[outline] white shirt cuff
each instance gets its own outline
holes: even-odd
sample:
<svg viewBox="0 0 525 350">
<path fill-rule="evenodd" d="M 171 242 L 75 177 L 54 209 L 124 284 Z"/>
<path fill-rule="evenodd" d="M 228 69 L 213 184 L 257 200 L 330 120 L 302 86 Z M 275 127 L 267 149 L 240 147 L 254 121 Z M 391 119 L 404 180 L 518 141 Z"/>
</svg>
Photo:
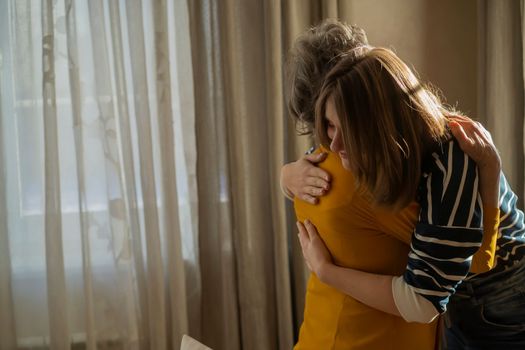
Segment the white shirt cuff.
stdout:
<svg viewBox="0 0 525 350">
<path fill-rule="evenodd" d="M 408 322 L 429 323 L 433 321 L 439 314 L 439 313 L 431 302 L 416 292 L 414 288 L 406 283 L 402 275 L 392 278 L 392 292 L 396 306 L 403 319 Z"/>
</svg>

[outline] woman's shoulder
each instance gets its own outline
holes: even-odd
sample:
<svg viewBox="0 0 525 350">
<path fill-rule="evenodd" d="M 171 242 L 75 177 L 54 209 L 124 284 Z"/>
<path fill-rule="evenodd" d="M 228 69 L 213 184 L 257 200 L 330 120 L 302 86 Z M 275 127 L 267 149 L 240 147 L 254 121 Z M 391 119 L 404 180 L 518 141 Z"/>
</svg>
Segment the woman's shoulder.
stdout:
<svg viewBox="0 0 525 350">
<path fill-rule="evenodd" d="M 453 136 L 451 138 L 443 142 L 437 143 L 425 160 L 423 166 L 423 173 L 426 174 L 436 171 L 445 172 L 453 171 L 455 169 L 463 169 L 467 165 L 475 163 L 461 148 L 457 140 Z"/>
<path fill-rule="evenodd" d="M 427 156 L 423 164 L 421 180 L 418 189 L 418 201 L 427 197 L 430 193 L 434 197 L 440 200 L 451 200 L 455 203 L 455 196 L 466 188 L 477 188 L 478 184 L 478 180 L 477 166 L 473 159 L 468 156 L 461 148 L 457 140 L 452 138 L 438 145 L 429 156 Z"/>
</svg>

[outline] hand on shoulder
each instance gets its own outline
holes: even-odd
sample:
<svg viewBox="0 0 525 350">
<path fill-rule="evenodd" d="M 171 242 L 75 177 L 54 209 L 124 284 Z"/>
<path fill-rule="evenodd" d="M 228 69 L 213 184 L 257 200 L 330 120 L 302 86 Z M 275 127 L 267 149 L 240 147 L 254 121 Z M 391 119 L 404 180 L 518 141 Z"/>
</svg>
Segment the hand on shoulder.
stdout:
<svg viewBox="0 0 525 350">
<path fill-rule="evenodd" d="M 492 139 L 491 134 L 484 128 L 482 124 L 464 116 L 451 116 L 449 119 L 449 126 L 452 133 L 457 140 L 462 150 L 470 156 L 477 164 L 480 169 L 492 169 L 495 173 L 499 174 L 501 167 L 501 159 Z"/>
<path fill-rule="evenodd" d="M 290 198 L 296 197 L 311 204 L 317 204 L 319 197 L 324 195 L 329 191 L 331 177 L 326 171 L 316 166 L 326 159 L 327 153 L 308 154 L 302 157 L 298 160 L 284 165 L 281 170 L 281 185 L 285 194 L 287 191 Z"/>
</svg>

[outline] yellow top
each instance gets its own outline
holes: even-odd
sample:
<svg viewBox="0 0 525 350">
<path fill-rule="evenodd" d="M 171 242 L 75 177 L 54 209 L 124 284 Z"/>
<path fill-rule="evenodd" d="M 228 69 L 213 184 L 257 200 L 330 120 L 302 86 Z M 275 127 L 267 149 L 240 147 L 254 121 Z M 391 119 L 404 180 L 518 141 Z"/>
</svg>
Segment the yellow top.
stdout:
<svg viewBox="0 0 525 350">
<path fill-rule="evenodd" d="M 419 212 L 419 206 L 415 201 L 399 212 L 395 212 L 375 206 L 371 202 L 369 195 L 355 188 L 355 183 L 352 174 L 343 168 L 337 155 L 328 152 L 328 157 L 320 166 L 332 175 L 331 189 L 327 195 L 320 198 L 319 204 L 314 206 L 299 200 L 295 201 L 296 215 L 301 222 L 309 218 L 316 226 L 337 265 L 379 274 L 400 275 L 405 271 L 412 232 Z M 303 322 L 295 350 L 314 349 L 415 349 L 422 350 L 436 348 L 436 340 L 437 321 L 430 324 L 407 323 L 402 318 L 381 312 L 365 305 L 329 286 L 322 283 L 312 274 L 308 281 Z M 482 245 L 473 258 L 471 273 L 481 273 L 490 270 L 494 265 L 496 243 L 499 223 L 499 209 L 484 206 L 484 231 Z"/>
<path fill-rule="evenodd" d="M 316 227 L 331 253 L 336 264 L 374 273 L 394 275 L 401 275 L 405 270 L 409 249 L 408 245 L 420 207 L 415 202 L 400 212 L 395 213 L 373 206 L 369 198 L 363 193 L 356 191 L 352 175 L 343 168 L 337 155 L 329 153 L 327 158 L 320 166 L 332 175 L 331 190 L 315 206 L 299 200 L 295 200 L 295 210 L 299 220 L 310 219 Z M 295 350 L 346 349 L 381 350 L 396 349 L 413 350 L 435 349 L 437 322 L 427 324 L 407 323 L 402 318 L 379 311 L 365 305 L 329 286 L 322 283 L 312 274 L 308 281 L 303 322 Z"/>
</svg>

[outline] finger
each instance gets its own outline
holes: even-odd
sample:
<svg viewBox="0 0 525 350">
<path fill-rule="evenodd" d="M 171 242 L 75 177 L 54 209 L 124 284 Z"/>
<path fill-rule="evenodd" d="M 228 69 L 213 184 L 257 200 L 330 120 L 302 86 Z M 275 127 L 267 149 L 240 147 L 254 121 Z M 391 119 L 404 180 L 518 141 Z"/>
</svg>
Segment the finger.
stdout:
<svg viewBox="0 0 525 350">
<path fill-rule="evenodd" d="M 458 123 L 466 129 L 478 128 L 480 126 L 482 127 L 480 123 L 469 118 L 465 116 L 456 116 L 449 119 L 449 123 L 452 122 L 456 122 Z"/>
<path fill-rule="evenodd" d="M 471 138 L 473 138 L 478 147 L 482 149 L 487 146 L 487 141 L 485 138 L 485 137 L 481 131 L 477 130 L 472 136 Z"/>
<path fill-rule="evenodd" d="M 316 227 L 312 224 L 310 220 L 306 219 L 304 223 L 304 226 L 308 234 L 310 240 L 318 238 L 318 235 Z"/>
<path fill-rule="evenodd" d="M 312 177 L 316 177 L 321 179 L 325 181 L 325 182 L 329 182 L 330 180 L 330 174 L 324 170 L 318 167 L 313 167 L 309 169 L 308 168 L 307 175 L 308 175 Z"/>
<path fill-rule="evenodd" d="M 304 201 L 310 204 L 314 205 L 318 203 L 318 198 L 315 197 L 310 195 L 310 194 L 305 193 L 301 193 L 300 195 L 299 193 L 299 198 Z"/>
<path fill-rule="evenodd" d="M 483 138 L 487 138 L 488 132 L 480 122 L 476 121 L 474 121 L 472 126 L 473 130 L 483 135 Z"/>
<path fill-rule="evenodd" d="M 308 242 L 309 240 L 308 232 L 307 231 L 304 225 L 299 221 L 297 221 L 296 224 L 299 231 L 298 236 L 302 247 L 304 247 L 304 244 Z"/>
<path fill-rule="evenodd" d="M 481 123 L 474 121 L 467 122 L 458 122 L 463 129 L 468 138 L 469 138 L 474 142 L 478 142 L 478 138 L 481 138 L 483 140 L 482 144 L 485 145 L 490 142 L 491 139 L 490 134 L 483 126 Z"/>
<path fill-rule="evenodd" d="M 301 234 L 298 234 L 299 242 L 301 247 L 302 255 L 303 253 L 303 257 L 306 261 L 306 247 L 307 243 L 304 240 L 306 239 L 302 237 Z"/>
<path fill-rule="evenodd" d="M 303 238 L 300 238 L 301 249 L 303 257 L 303 259 L 306 265 L 311 272 L 312 270 L 310 264 L 307 257 L 307 252 L 306 243 L 305 243 Z M 298 235 L 299 237 L 299 234 Z"/>
<path fill-rule="evenodd" d="M 308 160 L 310 162 L 315 164 L 321 162 L 325 160 L 327 156 L 327 153 L 325 152 L 321 152 L 323 153 L 311 154 L 304 156 L 304 159 Z"/>
<path fill-rule="evenodd" d="M 490 132 L 484 128 L 483 129 L 483 134 L 484 134 L 486 139 L 492 144 L 493 144 L 493 141 L 492 136 Z"/>
<path fill-rule="evenodd" d="M 463 139 L 465 141 L 472 142 L 472 138 L 468 135 L 473 134 L 472 124 L 467 124 L 460 122 L 454 121 L 450 121 L 449 124 L 450 129 L 453 135 L 459 140 Z"/>
<path fill-rule="evenodd" d="M 463 129 L 468 138 L 472 140 L 473 144 L 478 147 L 481 148 L 487 147 L 490 143 L 489 138 L 486 131 L 482 125 L 482 124 L 478 122 L 473 121 L 470 123 L 462 124 Z"/>
<path fill-rule="evenodd" d="M 455 122 L 458 126 L 459 124 L 465 130 L 471 130 L 475 128 L 475 123 L 473 120 L 461 118 L 456 118 L 454 119 L 449 121 L 449 126 L 453 126 Z"/>
<path fill-rule="evenodd" d="M 479 121 L 475 121 L 471 119 L 466 117 L 461 117 L 463 118 L 454 118 L 454 121 L 461 125 L 467 132 L 467 134 L 476 130 L 485 134 L 491 135 Z"/>
<path fill-rule="evenodd" d="M 324 195 L 326 192 L 327 191 L 323 188 L 311 186 L 307 186 L 304 188 L 304 192 L 309 195 L 313 197 L 318 197 Z"/>
<path fill-rule="evenodd" d="M 467 117 L 462 115 L 461 115 L 458 114 L 449 116 L 450 121 L 451 120 L 458 121 L 468 122 L 472 122 L 472 120 L 471 119 Z"/>
<path fill-rule="evenodd" d="M 300 233 L 297 234 L 297 235 L 301 248 L 303 252 L 303 256 L 304 254 L 304 244 L 303 239 Z"/>
<path fill-rule="evenodd" d="M 459 143 L 461 148 L 465 151 L 474 145 L 474 141 L 466 134 L 465 130 L 461 124 L 454 121 L 450 121 L 449 123 L 450 129 L 455 138 L 457 139 Z"/>
<path fill-rule="evenodd" d="M 475 126 L 478 131 L 483 135 L 483 138 L 492 144 L 492 137 L 489 131 L 485 128 L 483 124 L 477 121 Z"/>
<path fill-rule="evenodd" d="M 314 187 L 322 188 L 326 190 L 328 190 L 330 186 L 329 182 L 319 177 L 309 176 L 306 179 L 306 185 Z"/>
</svg>

